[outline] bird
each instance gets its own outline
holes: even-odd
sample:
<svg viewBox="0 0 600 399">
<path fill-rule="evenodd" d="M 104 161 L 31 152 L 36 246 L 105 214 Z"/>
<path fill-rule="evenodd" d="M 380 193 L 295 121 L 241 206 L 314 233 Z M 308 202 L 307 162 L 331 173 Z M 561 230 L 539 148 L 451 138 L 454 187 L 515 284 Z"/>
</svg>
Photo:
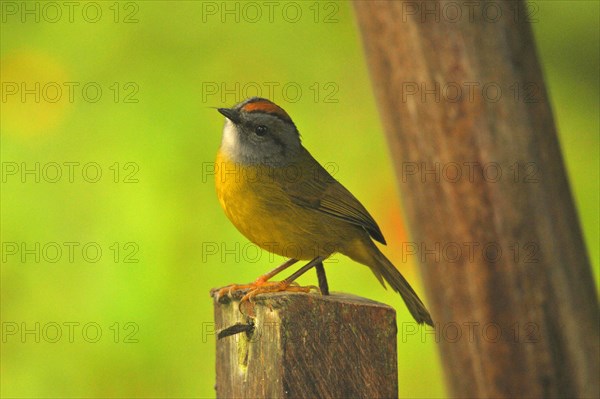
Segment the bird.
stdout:
<svg viewBox="0 0 600 399">
<path fill-rule="evenodd" d="M 386 245 L 386 241 L 377 223 L 356 197 L 330 174 L 310 153 L 302 144 L 300 133 L 288 113 L 282 108 L 266 98 L 251 97 L 229 108 L 216 108 L 225 118 L 220 147 L 215 161 L 220 173 L 215 173 L 215 186 L 219 201 L 227 217 L 244 236 L 262 249 L 290 259 L 277 268 L 259 277 L 252 283 L 243 285 L 233 284 L 218 290 L 219 297 L 236 290 L 247 290 L 241 302 L 263 293 L 283 291 L 309 291 L 315 287 L 300 287 L 294 282 L 298 277 L 335 253 L 340 253 L 359 263 L 369 267 L 381 284 L 386 288 L 386 283 L 399 293 L 416 322 L 434 326 L 429 312 L 417 294 L 399 271 L 373 241 Z M 273 277 L 301 260 L 310 262 L 282 281 L 270 281 Z"/>
</svg>

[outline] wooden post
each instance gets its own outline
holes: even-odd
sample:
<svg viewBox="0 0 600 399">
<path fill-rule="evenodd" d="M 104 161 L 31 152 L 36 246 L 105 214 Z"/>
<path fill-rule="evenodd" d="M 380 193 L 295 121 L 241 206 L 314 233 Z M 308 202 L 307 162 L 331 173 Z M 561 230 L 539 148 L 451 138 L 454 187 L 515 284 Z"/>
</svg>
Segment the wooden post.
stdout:
<svg viewBox="0 0 600 399">
<path fill-rule="evenodd" d="M 386 305 L 355 296 L 336 294 L 326 296 L 298 293 L 277 293 L 256 296 L 253 312 L 255 317 L 251 320 L 238 311 L 239 295 L 232 301 L 214 301 L 216 329 L 226 335 L 233 330 L 246 331 L 233 335 L 217 339 L 216 369 L 217 373 L 216 392 L 218 398 L 393 398 L 398 396 L 395 310 Z M 245 312 L 251 310 L 243 306 Z"/>
<path fill-rule="evenodd" d="M 595 285 L 565 171 L 547 93 L 527 17 L 531 11 L 522 1 L 460 2 L 428 1 L 355 1 L 355 6 L 379 107 L 395 165 L 412 240 L 409 244 L 421 262 L 430 310 L 442 337 L 440 348 L 451 395 L 459 397 L 599 397 L 599 313 Z M 444 329 L 451 326 L 452 337 L 443 335 Z M 458 19 L 457 5 L 463 9 Z"/>
</svg>

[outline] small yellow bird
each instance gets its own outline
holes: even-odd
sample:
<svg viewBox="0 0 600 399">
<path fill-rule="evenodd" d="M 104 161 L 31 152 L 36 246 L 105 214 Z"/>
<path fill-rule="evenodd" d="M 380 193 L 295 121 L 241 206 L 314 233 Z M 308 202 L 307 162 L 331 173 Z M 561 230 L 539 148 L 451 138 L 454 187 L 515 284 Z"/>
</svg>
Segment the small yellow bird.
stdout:
<svg viewBox="0 0 600 399">
<path fill-rule="evenodd" d="M 219 172 L 214 175 L 219 200 L 227 216 L 240 232 L 262 249 L 291 259 L 248 285 L 232 285 L 220 290 L 219 295 L 239 289 L 250 289 L 242 301 L 261 293 L 281 291 L 309 291 L 307 287 L 293 286 L 294 279 L 335 253 L 341 253 L 370 268 L 385 288 L 385 281 L 401 295 L 410 312 L 417 322 L 432 325 L 431 316 L 413 289 L 401 274 L 374 244 L 373 239 L 385 244 L 385 240 L 377 224 L 360 202 L 322 167 L 301 144 L 300 135 L 290 116 L 280 107 L 267 99 L 255 97 L 246 100 L 230 108 L 219 108 L 218 111 L 226 117 L 221 144 L 216 161 Z M 312 260 L 307 264 L 282 282 L 270 282 L 270 278 L 299 260 Z"/>
</svg>

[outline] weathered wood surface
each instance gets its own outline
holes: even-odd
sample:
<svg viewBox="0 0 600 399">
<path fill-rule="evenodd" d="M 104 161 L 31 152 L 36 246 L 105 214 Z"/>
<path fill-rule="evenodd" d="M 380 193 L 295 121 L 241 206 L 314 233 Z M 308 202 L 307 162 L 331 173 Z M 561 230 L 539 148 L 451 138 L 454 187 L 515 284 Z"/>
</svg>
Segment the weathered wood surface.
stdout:
<svg viewBox="0 0 600 399">
<path fill-rule="evenodd" d="M 386 305 L 346 294 L 334 294 L 327 296 L 299 293 L 276 293 L 256 296 L 254 308 L 254 331 L 228 336 L 217 340 L 216 367 L 217 374 L 216 391 L 218 398 L 398 398 L 395 310 Z M 214 302 L 216 328 L 218 332 L 235 324 L 247 324 L 250 319 L 238 311 L 239 296 L 234 301 L 224 300 Z M 242 307 L 247 314 L 249 309 Z"/>
<path fill-rule="evenodd" d="M 451 21 L 452 14 L 439 13 L 450 2 L 355 1 L 355 7 L 381 115 L 394 161 L 410 231 L 412 259 L 421 263 L 431 312 L 439 331 L 450 325 L 459 326 L 462 337 L 441 339 L 440 348 L 451 395 L 459 397 L 599 397 L 599 311 L 594 280 L 565 171 L 552 114 L 527 15 L 529 11 L 521 1 L 472 2 L 473 13 L 462 7 L 462 17 Z M 501 8 L 502 14 L 493 18 L 483 16 L 485 8 Z"/>
</svg>

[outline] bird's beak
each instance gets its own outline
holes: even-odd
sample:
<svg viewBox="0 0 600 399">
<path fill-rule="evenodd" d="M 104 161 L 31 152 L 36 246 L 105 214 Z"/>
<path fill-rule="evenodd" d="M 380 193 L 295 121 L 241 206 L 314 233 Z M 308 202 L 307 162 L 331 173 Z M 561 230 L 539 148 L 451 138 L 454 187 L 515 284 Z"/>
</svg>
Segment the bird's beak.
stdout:
<svg viewBox="0 0 600 399">
<path fill-rule="evenodd" d="M 218 108 L 218 111 L 232 122 L 235 124 L 239 124 L 241 122 L 240 113 L 239 111 L 235 109 L 225 108 Z"/>
</svg>

